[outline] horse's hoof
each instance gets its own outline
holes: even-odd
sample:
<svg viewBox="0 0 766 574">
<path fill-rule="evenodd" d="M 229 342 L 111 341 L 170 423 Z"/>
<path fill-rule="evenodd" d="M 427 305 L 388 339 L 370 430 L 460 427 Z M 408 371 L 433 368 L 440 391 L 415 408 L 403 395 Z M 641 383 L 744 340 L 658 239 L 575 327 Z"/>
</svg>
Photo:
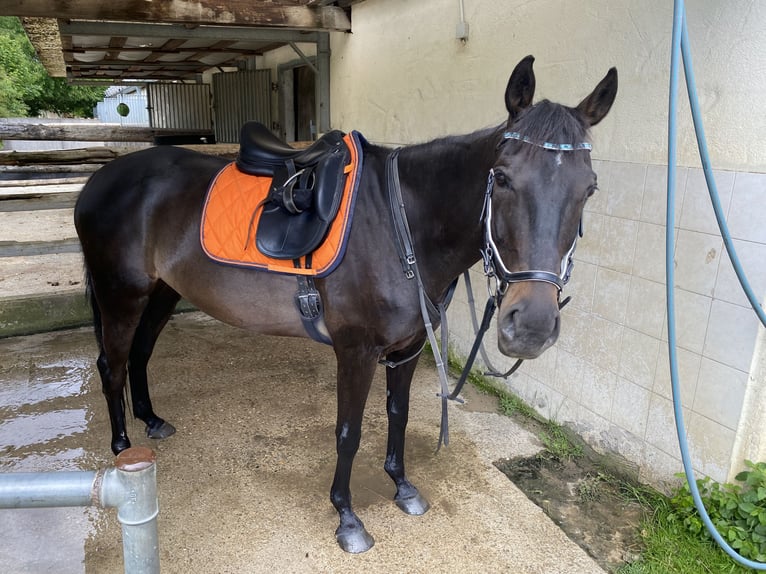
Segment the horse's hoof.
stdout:
<svg viewBox="0 0 766 574">
<path fill-rule="evenodd" d="M 154 426 L 146 425 L 146 433 L 148 438 L 157 439 L 164 439 L 169 437 L 173 435 L 177 430 L 169 423 L 165 421 L 162 421 L 161 424 Z"/>
<path fill-rule="evenodd" d="M 366 530 L 363 525 L 355 527 L 339 527 L 336 531 L 336 539 L 341 548 L 346 552 L 354 554 L 358 554 L 366 551 L 373 547 L 374 543 L 374 539 Z"/>
<path fill-rule="evenodd" d="M 113 440 L 111 446 L 112 451 L 114 455 L 118 455 L 121 452 L 131 447 L 131 442 L 126 438 L 118 438 L 120 439 Z"/>
<path fill-rule="evenodd" d="M 426 499 L 418 492 L 414 495 L 406 498 L 395 498 L 396 505 L 404 512 L 409 515 L 418 516 L 425 514 L 429 510 L 430 505 Z"/>
</svg>

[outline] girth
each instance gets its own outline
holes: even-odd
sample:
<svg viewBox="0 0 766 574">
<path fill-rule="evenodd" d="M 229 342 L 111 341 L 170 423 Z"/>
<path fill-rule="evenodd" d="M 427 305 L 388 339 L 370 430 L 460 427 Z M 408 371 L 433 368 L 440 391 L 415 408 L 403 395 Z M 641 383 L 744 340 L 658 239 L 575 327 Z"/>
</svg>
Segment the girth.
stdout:
<svg viewBox="0 0 766 574">
<path fill-rule="evenodd" d="M 313 251 L 323 241 L 340 205 L 345 182 L 345 169 L 350 162 L 351 154 L 343 139 L 345 134 L 337 130 L 329 132 L 307 149 L 297 150 L 277 138 L 262 123 L 248 122 L 241 129 L 240 150 L 236 163 L 238 170 L 251 175 L 271 176 L 272 182 L 268 197 L 262 208 L 256 234 L 256 245 L 259 251 L 275 259 L 296 259 Z"/>
</svg>

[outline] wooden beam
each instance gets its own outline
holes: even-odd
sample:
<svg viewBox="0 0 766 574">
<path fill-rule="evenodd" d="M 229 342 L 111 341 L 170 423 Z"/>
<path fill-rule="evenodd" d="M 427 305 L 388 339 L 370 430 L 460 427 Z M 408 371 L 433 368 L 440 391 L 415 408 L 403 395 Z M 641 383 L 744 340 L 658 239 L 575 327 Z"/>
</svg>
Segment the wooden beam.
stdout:
<svg viewBox="0 0 766 574">
<path fill-rule="evenodd" d="M 344 9 L 335 6 L 318 6 L 298 5 L 286 2 L 254 3 L 250 0 L 228 0 L 225 4 L 217 0 L 175 0 L 171 2 L 80 0 L 4 0 L 0 6 L 0 15 L 70 19 L 145 22 L 163 22 L 187 24 L 203 24 L 237 26 L 259 26 L 330 31 L 351 31 L 351 22 Z"/>
<path fill-rule="evenodd" d="M 22 18 L 21 22 L 30 41 L 34 47 L 41 62 L 51 77 L 66 77 L 66 66 L 62 54 L 62 45 L 56 20 L 52 18 Z"/>
<path fill-rule="evenodd" d="M 202 137 L 211 135 L 213 130 L 185 130 L 99 124 L 31 124 L 0 120 L 0 140 L 41 140 L 64 141 L 90 141 L 109 142 L 128 141 L 151 142 L 156 138 L 161 136 L 182 135 L 198 136 Z"/>
<path fill-rule="evenodd" d="M 286 43 L 290 41 L 317 43 L 318 34 L 314 31 L 307 31 L 280 29 L 236 26 L 224 28 L 220 26 L 201 26 L 191 27 L 179 24 L 153 24 L 125 22 L 102 22 L 74 21 L 68 22 L 61 20 L 57 23 L 62 37 L 77 35 L 114 37 L 115 36 L 135 36 L 148 38 L 175 39 L 223 39 L 239 41 L 276 42 Z M 3 9 L 0 4 L 0 15 Z"/>
</svg>

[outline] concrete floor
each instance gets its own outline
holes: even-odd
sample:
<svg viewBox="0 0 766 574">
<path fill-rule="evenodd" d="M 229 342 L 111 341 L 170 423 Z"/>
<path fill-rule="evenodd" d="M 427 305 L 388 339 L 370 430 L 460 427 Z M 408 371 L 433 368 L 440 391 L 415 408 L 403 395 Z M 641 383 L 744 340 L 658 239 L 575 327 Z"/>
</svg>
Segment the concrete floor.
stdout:
<svg viewBox="0 0 766 574">
<path fill-rule="evenodd" d="M 414 381 L 407 456 L 408 474 L 433 506 L 424 517 L 405 516 L 391 501 L 395 488 L 382 470 L 386 434 L 384 372 L 380 367 L 368 404 L 362 446 L 356 460 L 352 482 L 355 509 L 375 539 L 375 547 L 360 556 L 342 553 L 333 538 L 338 519 L 328 497 L 334 467 L 335 361 L 331 349 L 308 341 L 253 336 L 193 312 L 175 316 L 163 333 L 149 370 L 156 411 L 179 429 L 174 437 L 158 443 L 143 437 L 143 424 L 131 420 L 128 429 L 134 444 L 148 445 L 157 451 L 160 504 L 159 530 L 162 568 L 165 573 L 400 572 L 485 572 L 582 574 L 604 572 L 491 463 L 498 458 L 533 454 L 541 448 L 536 438 L 507 418 L 496 414 L 495 400 L 468 392 L 466 406 L 451 405 L 451 445 L 435 455 L 440 409 L 435 393 L 439 382 L 431 360 L 422 360 Z M 96 349 L 90 328 L 0 340 L 0 472 L 93 469 L 111 464 L 107 414 L 94 364 Z M 75 509 L 0 510 L 0 573 L 122 573 L 120 529 L 113 510 Z"/>
</svg>

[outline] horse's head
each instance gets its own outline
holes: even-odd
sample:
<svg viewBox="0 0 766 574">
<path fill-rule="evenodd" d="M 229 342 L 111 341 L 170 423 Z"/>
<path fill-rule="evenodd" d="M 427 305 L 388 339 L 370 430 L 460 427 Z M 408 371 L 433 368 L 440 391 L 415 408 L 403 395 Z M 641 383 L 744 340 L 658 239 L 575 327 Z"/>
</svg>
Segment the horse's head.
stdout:
<svg viewBox="0 0 766 574">
<path fill-rule="evenodd" d="M 559 302 L 561 289 L 566 281 L 585 203 L 597 188 L 596 174 L 592 171 L 587 131 L 606 116 L 615 98 L 617 89 L 617 72 L 613 67 L 591 93 L 575 109 L 546 101 L 532 105 L 535 83 L 532 55 L 517 64 L 509 80 L 505 96 L 509 119 L 499 144 L 496 159 L 488 181 L 485 203 L 485 264 L 498 275 L 501 298 L 498 319 L 498 345 L 501 352 L 512 357 L 535 358 L 556 341 L 559 333 Z"/>
</svg>

